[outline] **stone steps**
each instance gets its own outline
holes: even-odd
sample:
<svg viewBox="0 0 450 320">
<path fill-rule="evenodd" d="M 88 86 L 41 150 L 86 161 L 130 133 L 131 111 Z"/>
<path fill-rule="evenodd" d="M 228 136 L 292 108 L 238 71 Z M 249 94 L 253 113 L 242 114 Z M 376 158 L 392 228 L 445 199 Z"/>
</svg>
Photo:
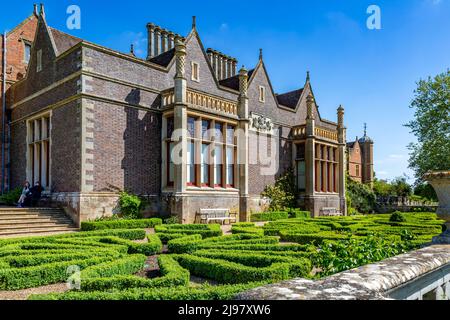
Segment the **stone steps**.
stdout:
<svg viewBox="0 0 450 320">
<path fill-rule="evenodd" d="M 49 208 L 0 208 L 0 238 L 6 238 L 28 236 L 35 236 L 78 231 L 78 230 L 70 219 L 66 216 L 62 210 Z"/>
</svg>

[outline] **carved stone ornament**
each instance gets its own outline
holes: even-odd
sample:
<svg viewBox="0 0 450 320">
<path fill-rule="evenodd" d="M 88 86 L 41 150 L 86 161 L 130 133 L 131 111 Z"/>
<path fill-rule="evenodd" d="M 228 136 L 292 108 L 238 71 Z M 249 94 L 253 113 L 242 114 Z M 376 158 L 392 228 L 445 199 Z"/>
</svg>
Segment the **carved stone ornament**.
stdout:
<svg viewBox="0 0 450 320">
<path fill-rule="evenodd" d="M 274 125 L 271 119 L 263 116 L 257 115 L 252 113 L 250 119 L 250 129 L 256 131 L 264 133 L 271 134 L 273 133 Z"/>
</svg>

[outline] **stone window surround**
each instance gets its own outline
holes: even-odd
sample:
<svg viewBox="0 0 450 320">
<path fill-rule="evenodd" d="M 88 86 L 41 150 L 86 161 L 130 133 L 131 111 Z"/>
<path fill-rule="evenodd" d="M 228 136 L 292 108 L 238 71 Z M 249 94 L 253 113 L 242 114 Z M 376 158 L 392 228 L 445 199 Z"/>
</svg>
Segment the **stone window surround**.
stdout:
<svg viewBox="0 0 450 320">
<path fill-rule="evenodd" d="M 264 86 L 259 86 L 259 102 L 264 103 L 266 99 L 265 100 L 266 96 L 266 90 Z"/>
<path fill-rule="evenodd" d="M 32 46 L 32 42 L 24 39 L 22 39 L 24 51 L 24 58 L 23 62 L 28 65 L 31 59 L 31 52 Z M 27 45 L 30 49 L 30 56 L 28 57 L 27 58 L 26 52 L 27 54 L 27 49 L 26 51 Z M 28 58 L 28 60 L 26 59 Z"/>
<path fill-rule="evenodd" d="M 192 61 L 191 64 L 191 80 L 196 82 L 200 82 L 200 67 L 199 63 Z M 196 72 L 193 71 L 197 70 L 196 71 Z"/>
<path fill-rule="evenodd" d="M 52 163 L 51 159 L 52 145 L 52 134 L 51 136 L 52 128 L 52 110 L 41 113 L 26 120 L 27 135 L 26 138 L 27 145 L 26 156 L 26 179 L 33 185 L 35 181 L 35 177 L 33 177 L 32 161 L 30 158 L 30 147 L 35 145 L 40 144 L 42 149 L 42 147 L 46 141 L 47 142 L 48 154 L 48 161 L 45 157 L 45 162 L 46 172 L 48 177 L 48 181 L 40 181 L 42 186 L 45 188 L 45 192 L 49 194 L 52 178 L 51 171 Z M 45 139 L 41 139 L 38 141 L 32 141 L 31 124 L 33 122 L 44 118 L 48 119 L 47 125 L 49 126 L 48 131 L 48 135 Z M 41 162 L 42 160 L 42 155 L 45 154 L 41 152 Z"/>
<path fill-rule="evenodd" d="M 42 49 L 41 49 L 36 52 L 36 72 L 41 72 L 43 68 L 42 65 Z"/>
</svg>

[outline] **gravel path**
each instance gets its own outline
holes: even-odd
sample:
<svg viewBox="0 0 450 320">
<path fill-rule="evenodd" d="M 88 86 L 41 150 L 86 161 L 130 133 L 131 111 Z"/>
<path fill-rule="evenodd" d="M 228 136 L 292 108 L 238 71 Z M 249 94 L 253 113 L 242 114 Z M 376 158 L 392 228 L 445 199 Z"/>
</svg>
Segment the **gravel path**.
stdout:
<svg viewBox="0 0 450 320">
<path fill-rule="evenodd" d="M 61 293 L 65 292 L 69 290 L 65 282 L 61 284 L 57 284 L 39 287 L 15 291 L 0 291 L 0 300 L 27 300 L 28 297 L 33 294 L 40 294 L 57 293 Z"/>
</svg>

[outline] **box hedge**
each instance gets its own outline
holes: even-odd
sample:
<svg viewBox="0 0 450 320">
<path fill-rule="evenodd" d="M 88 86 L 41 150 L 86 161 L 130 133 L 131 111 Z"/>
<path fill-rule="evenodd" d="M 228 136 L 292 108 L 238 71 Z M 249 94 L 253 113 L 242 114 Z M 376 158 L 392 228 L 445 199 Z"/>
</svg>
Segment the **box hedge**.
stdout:
<svg viewBox="0 0 450 320">
<path fill-rule="evenodd" d="M 183 254 L 181 255 L 174 255 L 174 258 L 179 262 L 181 266 L 189 270 L 191 274 L 201 277 L 214 280 L 223 284 L 234 284 L 268 280 L 269 281 L 278 281 L 285 280 L 290 278 L 290 263 L 274 263 L 267 267 L 258 268 L 246 266 L 239 263 L 223 260 L 206 258 L 187 254 Z"/>
<path fill-rule="evenodd" d="M 28 300 L 42 300 L 46 301 L 53 300 L 109 300 L 140 300 L 144 301 L 153 300 L 232 300 L 238 293 L 262 286 L 268 282 L 257 282 L 255 283 L 233 285 L 224 285 L 216 286 L 204 285 L 200 287 L 185 287 L 185 286 L 161 288 L 152 288 L 146 289 L 137 288 L 125 290 L 113 290 L 106 292 L 76 292 L 74 291 L 65 293 L 55 294 L 31 295 Z"/>
<path fill-rule="evenodd" d="M 153 228 L 157 225 L 162 225 L 162 219 L 158 218 L 152 218 L 148 219 L 139 219 L 125 220 L 127 219 L 101 221 L 97 221 L 81 222 L 81 231 L 88 231 L 110 229 L 125 229 L 148 228 Z"/>
<path fill-rule="evenodd" d="M 82 279 L 81 288 L 84 291 L 102 291 L 116 289 L 125 290 L 131 288 L 156 288 L 163 287 L 188 286 L 190 279 L 189 271 L 183 268 L 169 255 L 162 255 L 158 257 L 158 262 L 160 269 L 161 277 L 149 279 L 132 275 L 117 275 L 110 277 Z"/>
</svg>

